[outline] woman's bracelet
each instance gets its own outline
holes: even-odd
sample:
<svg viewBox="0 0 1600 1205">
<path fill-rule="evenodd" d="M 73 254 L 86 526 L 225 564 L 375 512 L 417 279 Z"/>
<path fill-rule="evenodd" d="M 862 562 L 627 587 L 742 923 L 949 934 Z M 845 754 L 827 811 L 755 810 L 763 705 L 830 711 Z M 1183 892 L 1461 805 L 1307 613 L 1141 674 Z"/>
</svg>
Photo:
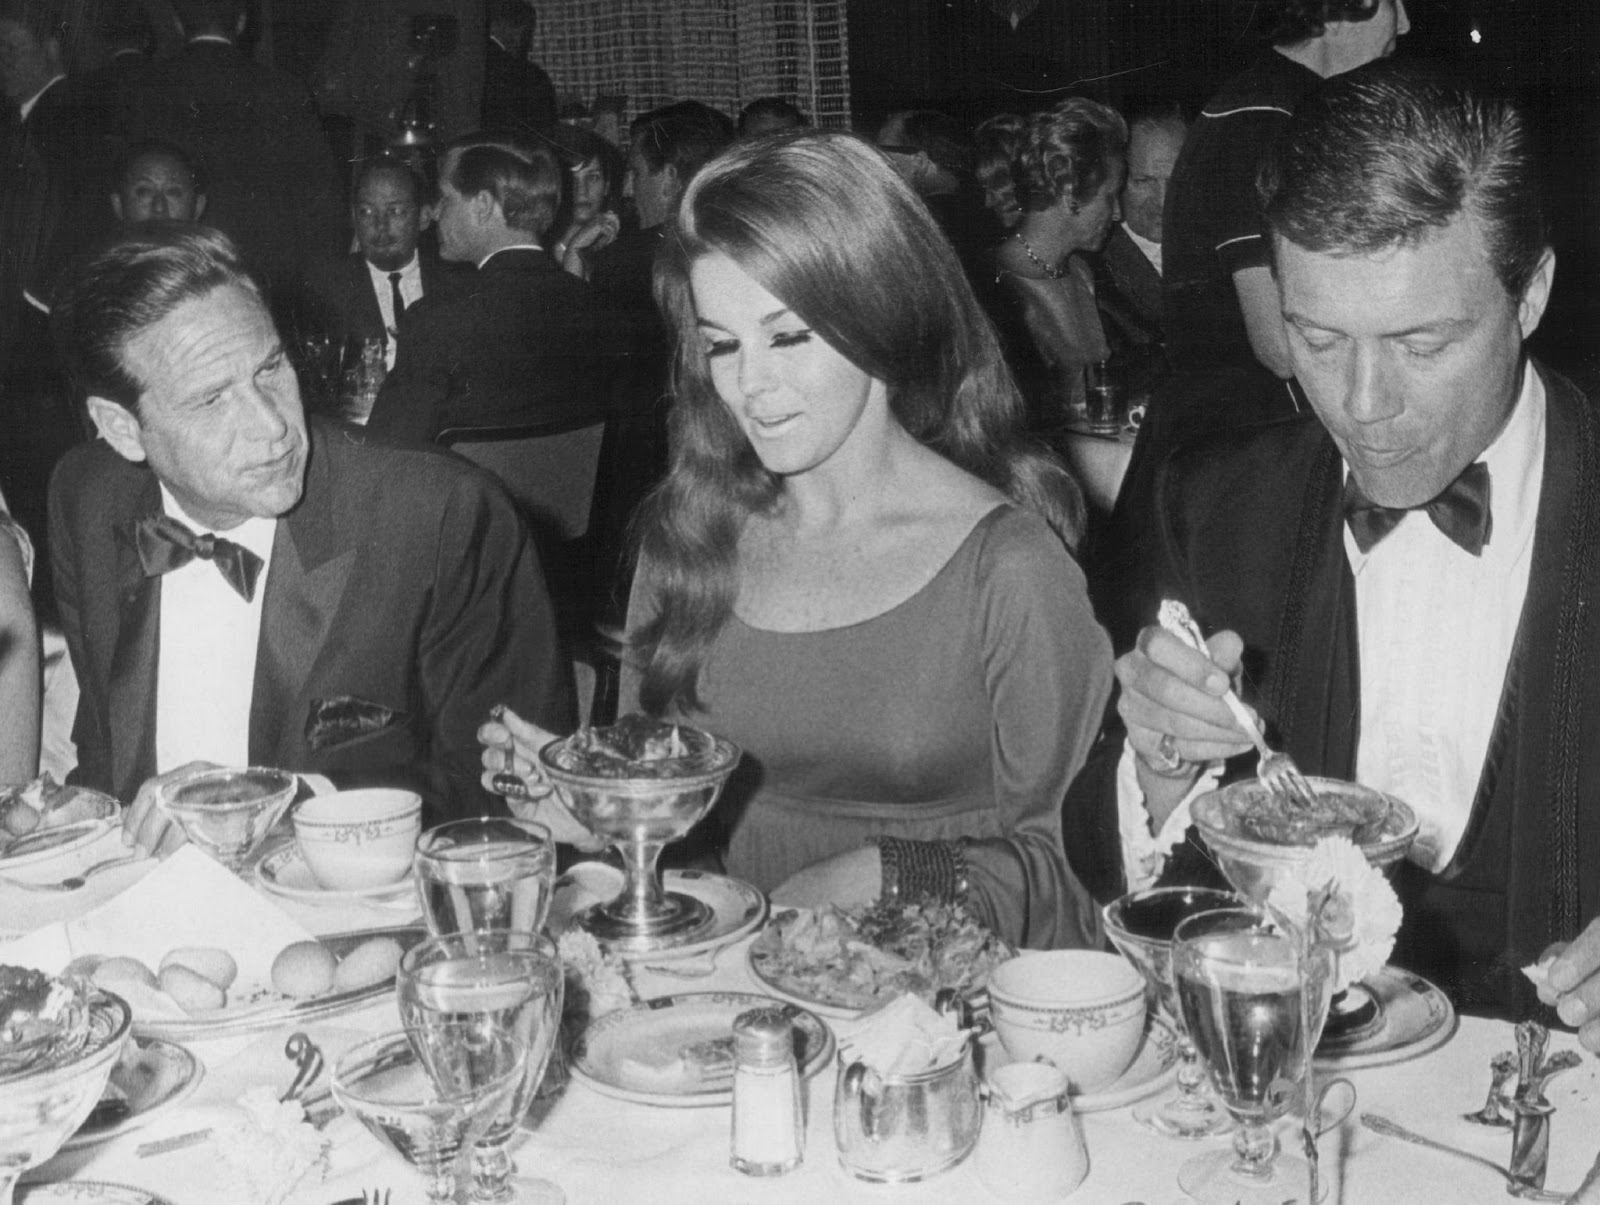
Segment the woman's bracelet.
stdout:
<svg viewBox="0 0 1600 1205">
<path fill-rule="evenodd" d="M 918 841 L 879 836 L 875 841 L 879 848 L 882 870 L 881 902 L 902 902 L 913 903 L 928 899 L 940 902 L 957 902 L 964 899 L 970 886 L 964 841 Z"/>
</svg>

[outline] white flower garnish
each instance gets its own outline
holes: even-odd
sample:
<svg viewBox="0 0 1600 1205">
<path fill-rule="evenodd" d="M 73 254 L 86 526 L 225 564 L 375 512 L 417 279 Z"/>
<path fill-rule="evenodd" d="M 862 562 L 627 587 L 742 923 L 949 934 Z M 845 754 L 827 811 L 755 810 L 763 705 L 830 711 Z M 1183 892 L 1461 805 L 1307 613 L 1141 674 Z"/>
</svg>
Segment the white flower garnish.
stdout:
<svg viewBox="0 0 1600 1205">
<path fill-rule="evenodd" d="M 1391 953 L 1403 913 L 1398 898 L 1383 872 L 1370 864 L 1359 848 L 1345 835 L 1320 838 L 1305 861 L 1296 865 L 1273 889 L 1267 900 L 1268 910 L 1298 932 L 1309 932 L 1314 943 L 1329 948 L 1334 956 L 1334 991 L 1338 991 L 1382 968 Z"/>
</svg>

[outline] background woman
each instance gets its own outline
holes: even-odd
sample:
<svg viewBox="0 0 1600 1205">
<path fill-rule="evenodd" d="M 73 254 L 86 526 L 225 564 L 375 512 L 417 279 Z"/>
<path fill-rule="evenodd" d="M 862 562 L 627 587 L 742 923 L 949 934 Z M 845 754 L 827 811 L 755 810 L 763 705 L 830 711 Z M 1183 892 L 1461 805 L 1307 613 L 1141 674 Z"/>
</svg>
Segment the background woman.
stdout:
<svg viewBox="0 0 1600 1205">
<path fill-rule="evenodd" d="M 641 561 L 629 623 L 634 675 L 623 692 L 649 712 L 680 716 L 740 743 L 747 757 L 717 809 L 728 836 L 725 867 L 786 903 L 859 905 L 887 895 L 965 898 L 998 933 L 1031 946 L 1074 946 L 1098 939 L 1097 912 L 1063 858 L 1059 804 L 1097 729 L 1110 685 L 1109 652 L 1066 544 L 1081 530 L 1082 499 L 1063 467 L 1021 442 L 1021 400 L 953 252 L 915 196 L 874 149 L 845 134 L 807 133 L 737 146 L 701 170 L 687 189 L 657 274 L 658 295 L 678 336 L 671 473 L 641 514 Z M 519 773 L 536 736 L 510 718 L 480 733 L 492 747 L 516 735 Z M 504 754 L 490 747 L 484 765 L 498 771 Z"/>
<path fill-rule="evenodd" d="M 1109 349 L 1095 302 L 1092 267 L 1085 255 L 1101 250 L 1119 213 L 1118 197 L 1125 173 L 1127 126 L 1116 110 L 1083 98 L 1069 98 L 1050 110 L 1033 116 L 1012 172 L 1022 220 L 994 254 L 999 289 L 1010 308 L 1012 320 L 1000 319 L 1038 423 L 1060 425 L 1063 404 L 1076 405 L 1083 401 L 1083 365 L 1107 359 Z"/>
<path fill-rule="evenodd" d="M 558 215 L 556 228 L 559 232 L 550 252 L 566 271 L 587 280 L 593 253 L 613 241 L 620 229 L 620 210 L 625 161 L 619 149 L 599 135 L 576 125 L 558 125 L 552 136 L 559 158 L 567 171 L 567 201 L 562 215 Z"/>
</svg>

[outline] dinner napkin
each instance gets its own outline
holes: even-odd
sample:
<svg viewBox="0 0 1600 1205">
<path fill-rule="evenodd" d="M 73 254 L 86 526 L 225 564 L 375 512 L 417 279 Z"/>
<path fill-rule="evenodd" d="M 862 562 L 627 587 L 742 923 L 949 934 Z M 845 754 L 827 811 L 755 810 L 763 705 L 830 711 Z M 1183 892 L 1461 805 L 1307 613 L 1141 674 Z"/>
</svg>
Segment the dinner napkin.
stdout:
<svg viewBox="0 0 1600 1205">
<path fill-rule="evenodd" d="M 228 950 L 238 965 L 238 977 L 228 993 L 229 1008 L 246 1003 L 270 991 L 271 965 L 283 947 L 313 935 L 232 873 L 192 845 L 184 845 L 121 894 L 73 920 L 49 924 L 3 948 L 5 961 L 57 973 L 72 959 L 88 954 L 133 956 L 155 971 L 166 954 L 178 947 L 210 946 Z M 181 1020 L 188 1016 L 167 994 L 120 983 L 118 989 L 142 1020 Z"/>
<path fill-rule="evenodd" d="M 866 1025 L 854 1035 L 839 1042 L 846 1065 L 858 1060 L 882 1076 L 909 1076 L 947 1065 L 959 1058 L 967 1043 L 971 1031 L 959 1027 L 954 1015 L 937 1013 L 917 996 L 907 993 L 872 1014 Z"/>
</svg>

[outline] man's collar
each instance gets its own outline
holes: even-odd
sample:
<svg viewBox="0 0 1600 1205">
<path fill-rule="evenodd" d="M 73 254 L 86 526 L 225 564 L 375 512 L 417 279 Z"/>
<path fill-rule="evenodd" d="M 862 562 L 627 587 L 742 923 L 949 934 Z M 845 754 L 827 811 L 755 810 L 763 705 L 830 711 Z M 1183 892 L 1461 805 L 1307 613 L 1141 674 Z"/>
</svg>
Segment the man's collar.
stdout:
<svg viewBox="0 0 1600 1205">
<path fill-rule="evenodd" d="M 1160 272 L 1162 263 L 1162 246 L 1160 242 L 1148 239 L 1133 230 L 1125 221 L 1122 228 L 1129 238 L 1151 264 Z"/>
<path fill-rule="evenodd" d="M 481 269 L 492 259 L 496 256 L 508 251 L 529 251 L 542 252 L 542 246 L 536 243 L 521 243 L 519 244 L 512 244 L 498 248 L 478 262 L 477 268 Z"/>
<path fill-rule="evenodd" d="M 374 275 L 387 279 L 391 272 L 397 271 L 404 275 L 410 275 L 420 271 L 420 252 L 414 251 L 412 256 L 408 262 L 397 269 L 386 269 L 382 268 L 363 256 L 363 262 Z"/>
<path fill-rule="evenodd" d="M 223 35 L 207 33 L 197 35 L 188 39 L 186 45 L 205 43 L 219 44 L 231 47 L 235 46 L 234 40 Z"/>
<path fill-rule="evenodd" d="M 26 100 L 18 105 L 19 121 L 26 121 L 31 112 L 41 97 L 55 85 L 68 77 L 63 73 L 59 73 L 54 76 L 42 87 Z"/>
<path fill-rule="evenodd" d="M 158 479 L 162 508 L 167 515 L 184 523 L 199 534 L 211 534 L 223 536 L 248 549 L 264 560 L 269 558 L 278 519 L 253 517 L 224 532 L 220 532 L 196 520 L 187 513 L 166 485 Z"/>
</svg>

